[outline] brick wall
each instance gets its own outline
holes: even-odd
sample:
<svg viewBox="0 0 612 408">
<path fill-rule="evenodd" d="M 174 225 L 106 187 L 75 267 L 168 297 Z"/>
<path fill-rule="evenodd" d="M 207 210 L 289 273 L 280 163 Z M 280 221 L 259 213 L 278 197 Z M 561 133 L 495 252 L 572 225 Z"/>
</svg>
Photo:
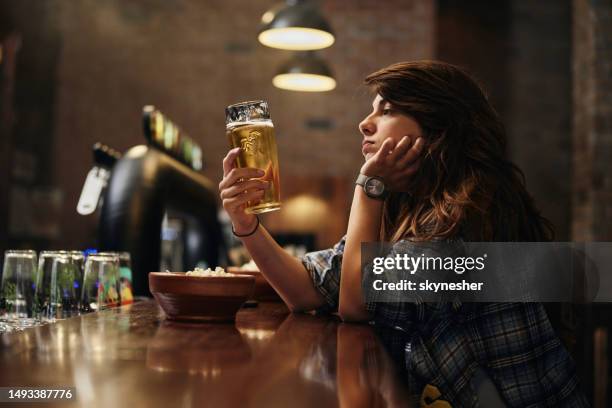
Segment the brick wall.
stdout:
<svg viewBox="0 0 612 408">
<path fill-rule="evenodd" d="M 572 240 L 577 241 L 612 241 L 612 51 L 612 3 L 603 1 L 591 0 L 573 0 L 573 127 L 572 188 Z M 580 350 L 581 354 L 577 361 L 578 367 L 584 374 L 582 381 L 596 408 L 609 406 L 610 377 L 609 373 L 610 361 L 609 348 L 610 318 L 612 311 L 609 304 L 601 303 L 583 308 L 581 321 L 584 328 Z M 600 275 L 608 272 L 600 270 Z"/>
<path fill-rule="evenodd" d="M 207 165 L 204 174 L 216 182 L 221 178 L 220 161 L 226 151 L 223 110 L 226 104 L 246 99 L 267 98 L 277 130 L 283 182 L 292 185 L 304 176 L 350 185 L 361 161 L 357 124 L 369 108 L 370 97 L 360 85 L 363 77 L 377 68 L 399 60 L 437 57 L 469 67 L 481 79 L 509 129 L 510 155 L 526 173 L 528 186 L 545 214 L 557 225 L 558 239 L 569 239 L 571 213 L 574 217 L 573 231 L 584 231 L 590 214 L 607 212 L 602 203 L 595 212 L 593 195 L 585 191 L 582 180 L 571 187 L 571 121 L 570 105 L 571 73 L 569 69 L 571 9 L 568 0 L 532 3 L 524 0 L 503 1 L 492 5 L 482 0 L 456 6 L 451 1 L 354 1 L 326 0 L 320 3 L 337 35 L 337 44 L 320 54 L 328 60 L 338 79 L 338 89 L 326 94 L 295 93 L 275 89 L 270 80 L 276 69 L 291 54 L 261 46 L 255 41 L 258 19 L 275 1 L 243 1 L 147 0 L 136 2 L 83 0 L 78 2 L 49 0 L 44 24 L 59 33 L 61 47 L 55 74 L 54 128 L 43 137 L 53 138 L 51 182 L 63 192 L 62 237 L 56 246 L 67 247 L 94 244 L 96 219 L 78 216 L 74 209 L 86 173 L 91 164 L 90 146 L 100 140 L 122 151 L 143 141 L 139 112 L 143 104 L 154 103 L 202 144 Z M 337 190 L 338 200 L 332 218 L 339 221 L 327 236 L 334 240 L 345 224 L 350 192 Z M 269 225 L 281 227 L 287 223 L 270 215 Z M 607 184 L 604 171 L 602 177 L 588 177 L 597 185 Z M 591 115 L 592 128 L 606 122 Z M 576 169 L 580 181 L 591 170 Z M 328 129 L 307 125 L 314 122 L 330 124 Z M 584 140 L 575 154 L 585 156 Z M 577 75 L 586 79 L 593 68 Z M 574 92 L 586 86 L 576 82 Z M 314 195 L 323 198 L 324 193 L 313 190 Z M 589 52 L 581 47 L 574 53 Z M 573 121 L 581 121 L 578 111 Z"/>
<path fill-rule="evenodd" d="M 51 3 L 29 0 L 15 2 L 0 0 L 0 43 L 2 47 L 0 59 L 0 113 L 1 117 L 0 132 L 0 253 L 9 248 L 26 248 L 43 249 L 49 247 L 55 233 L 53 222 L 57 220 L 57 214 L 53 215 L 53 205 L 48 198 L 56 192 L 45 189 L 51 182 L 50 176 L 54 161 L 49 153 L 53 144 L 55 82 L 57 61 L 60 44 L 58 34 L 48 16 Z M 61 198 L 61 194 L 55 194 L 56 204 Z"/>
<path fill-rule="evenodd" d="M 577 241 L 610 241 L 612 237 L 612 54 L 612 5 L 608 2 L 589 0 L 573 0 L 573 108 L 573 175 L 572 238 Z"/>
<path fill-rule="evenodd" d="M 552 221 L 555 226 L 557 241 L 570 240 L 571 194 L 571 50 L 571 5 L 569 0 L 552 0 L 537 2 L 526 0 L 513 0 L 511 4 L 512 22 L 510 40 L 511 45 L 508 70 L 509 95 L 506 122 L 509 138 L 509 152 L 513 160 L 525 173 L 528 188 L 543 215 Z"/>
<path fill-rule="evenodd" d="M 437 58 L 466 68 L 474 76 L 484 88 L 494 108 L 505 118 L 508 107 L 509 81 L 509 58 L 511 58 L 510 27 L 512 15 L 510 11 L 510 0 L 500 0 L 493 2 L 485 0 L 472 0 L 468 2 L 459 2 L 452 0 L 438 0 L 437 24 Z"/>
<path fill-rule="evenodd" d="M 543 214 L 554 223 L 558 240 L 569 240 L 571 203 L 570 163 L 571 153 L 571 76 L 570 69 L 571 29 L 570 25 L 571 9 L 569 0 L 532 2 L 524 0 L 515 0 L 455 2 L 450 0 L 439 0 L 437 28 L 439 58 L 465 67 L 477 77 L 484 87 L 494 107 L 500 114 L 507 130 L 509 156 L 525 173 L 528 188 Z"/>
<path fill-rule="evenodd" d="M 81 246 L 95 236 L 95 219 L 78 216 L 74 209 L 87 171 L 91 164 L 90 146 L 99 140 L 121 150 L 143 142 L 140 115 L 142 105 L 156 104 L 204 147 L 205 175 L 217 183 L 221 177 L 221 159 L 229 148 L 224 133 L 224 106 L 238 101 L 263 98 L 269 101 L 273 120 L 276 127 L 283 183 L 305 176 L 339 178 L 350 186 L 362 162 L 357 124 L 370 108 L 371 97 L 361 87 L 362 79 L 375 69 L 400 60 L 432 58 L 434 50 L 434 7 L 432 1 L 391 1 L 383 7 L 375 0 L 352 2 L 332 0 L 322 2 L 323 9 L 337 35 L 336 45 L 320 54 L 330 63 L 338 82 L 337 89 L 329 93 L 308 94 L 283 91 L 272 87 L 271 77 L 290 53 L 262 47 L 256 40 L 259 18 L 275 1 L 259 0 L 249 1 L 147 0 L 137 2 L 84 0 L 76 2 L 58 1 L 50 18 L 55 19 L 63 38 L 57 78 L 54 181 L 64 192 L 65 204 L 61 222 L 63 229 L 61 247 Z M 346 191 L 339 191 L 342 199 L 333 209 L 330 219 L 335 220 L 333 231 L 327 231 L 321 245 L 329 244 L 343 232 L 349 207 Z M 331 129 L 314 129 L 304 125 L 311 120 L 330 120 Z M 270 225 L 283 225 L 272 218 Z"/>
</svg>

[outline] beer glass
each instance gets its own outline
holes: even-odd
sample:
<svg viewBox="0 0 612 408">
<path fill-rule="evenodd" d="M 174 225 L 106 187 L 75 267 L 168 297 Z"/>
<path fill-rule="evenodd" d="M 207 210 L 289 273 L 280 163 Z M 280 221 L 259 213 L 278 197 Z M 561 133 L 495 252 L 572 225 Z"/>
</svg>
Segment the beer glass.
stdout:
<svg viewBox="0 0 612 408">
<path fill-rule="evenodd" d="M 264 195 L 261 199 L 249 201 L 246 206 L 245 212 L 255 214 L 263 213 L 277 210 L 281 208 L 280 195 L 280 179 L 277 152 L 274 129 L 270 116 L 267 101 L 249 101 L 231 105 L 226 108 L 226 132 L 231 148 L 241 147 L 236 166 L 240 168 L 248 167 L 262 169 L 265 173 L 261 179 L 270 182 L 270 187 L 264 191 Z"/>
<path fill-rule="evenodd" d="M 3 321 L 15 323 L 19 326 L 28 326 L 34 323 L 34 299 L 36 276 L 36 268 L 37 256 L 35 251 L 27 250 L 9 250 L 5 252 L 2 279 L 0 290 L 0 309 Z"/>
</svg>

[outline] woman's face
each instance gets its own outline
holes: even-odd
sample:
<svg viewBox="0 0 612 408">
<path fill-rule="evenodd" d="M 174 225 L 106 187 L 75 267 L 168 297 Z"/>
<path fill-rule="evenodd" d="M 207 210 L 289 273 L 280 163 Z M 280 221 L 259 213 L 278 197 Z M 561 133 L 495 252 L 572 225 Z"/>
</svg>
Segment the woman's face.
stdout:
<svg viewBox="0 0 612 408">
<path fill-rule="evenodd" d="M 396 145 L 404 136 L 408 136 L 411 144 L 419 137 L 422 136 L 422 130 L 419 124 L 409 116 L 395 109 L 390 103 L 386 101 L 378 94 L 373 102 L 373 110 L 359 125 L 359 130 L 363 136 L 362 145 L 362 152 L 366 160 L 373 156 L 378 150 L 386 138 L 392 138 Z"/>
</svg>

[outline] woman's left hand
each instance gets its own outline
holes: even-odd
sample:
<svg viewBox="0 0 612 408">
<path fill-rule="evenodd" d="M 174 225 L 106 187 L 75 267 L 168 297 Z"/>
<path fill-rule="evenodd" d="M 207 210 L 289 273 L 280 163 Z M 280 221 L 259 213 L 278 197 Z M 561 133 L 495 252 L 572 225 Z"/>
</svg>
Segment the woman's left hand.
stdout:
<svg viewBox="0 0 612 408">
<path fill-rule="evenodd" d="M 387 189 L 398 192 L 407 192 L 409 188 L 411 176 L 418 170 L 421 155 L 424 145 L 424 138 L 418 137 L 411 146 L 409 136 L 404 136 L 397 144 L 390 138 L 386 139 L 378 151 L 370 158 L 365 162 L 359 173 L 369 176 L 374 176 L 382 178 Z"/>
</svg>

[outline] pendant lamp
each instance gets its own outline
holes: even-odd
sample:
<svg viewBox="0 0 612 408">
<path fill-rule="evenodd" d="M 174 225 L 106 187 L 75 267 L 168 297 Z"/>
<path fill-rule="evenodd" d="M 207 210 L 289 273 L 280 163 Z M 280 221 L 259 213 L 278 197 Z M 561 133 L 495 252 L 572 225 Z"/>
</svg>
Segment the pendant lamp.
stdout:
<svg viewBox="0 0 612 408">
<path fill-rule="evenodd" d="M 262 17 L 262 25 L 259 32 L 258 39 L 263 45 L 274 48 L 299 51 L 323 49 L 332 45 L 335 40 L 333 33 L 328 23 L 311 0 L 287 0 L 286 2 L 276 6 L 266 12 Z"/>
<path fill-rule="evenodd" d="M 330 91 L 336 87 L 336 81 L 331 71 L 325 62 L 316 56 L 314 52 L 301 52 L 295 54 L 290 60 L 283 64 L 273 79 L 273 85 L 279 88 L 287 90 L 309 92 L 319 92 Z"/>
</svg>

